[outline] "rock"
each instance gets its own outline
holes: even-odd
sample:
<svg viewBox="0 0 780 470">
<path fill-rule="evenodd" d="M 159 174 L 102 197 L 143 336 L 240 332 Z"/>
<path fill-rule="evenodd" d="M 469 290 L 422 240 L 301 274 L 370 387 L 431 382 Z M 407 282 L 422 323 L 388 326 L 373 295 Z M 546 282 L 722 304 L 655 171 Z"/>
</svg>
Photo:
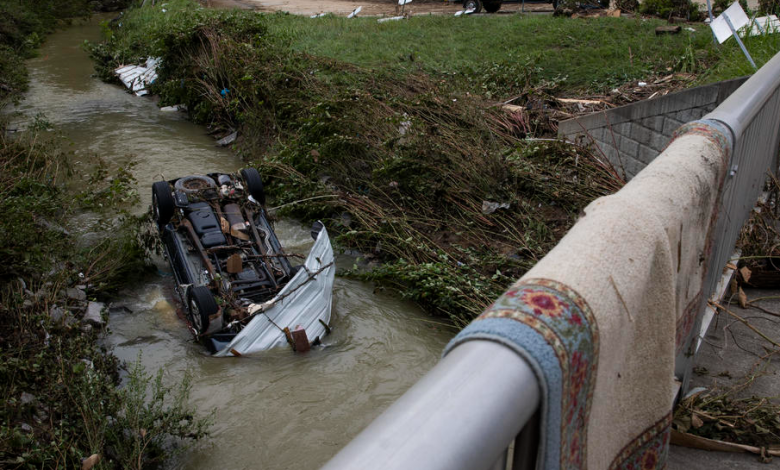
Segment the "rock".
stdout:
<svg viewBox="0 0 780 470">
<path fill-rule="evenodd" d="M 20 426 L 21 430 L 27 433 L 31 433 L 33 430 L 33 429 L 30 425 L 26 423 L 22 423 Z"/>
<path fill-rule="evenodd" d="M 40 408 L 36 408 L 35 413 L 36 417 L 41 421 L 44 422 L 48 420 L 49 416 L 48 412 L 44 408 L 38 407 Z"/>
<path fill-rule="evenodd" d="M 59 262 L 61 263 L 55 263 L 51 270 L 50 269 L 46 276 L 52 277 L 56 276 L 59 273 L 67 269 L 67 267 L 65 263 Z"/>
<path fill-rule="evenodd" d="M 66 297 L 73 300 L 84 301 L 87 299 L 86 293 L 82 290 L 74 288 L 67 288 L 65 291 Z"/>
<path fill-rule="evenodd" d="M 217 141 L 216 144 L 217 146 L 224 147 L 229 145 L 233 143 L 237 138 L 238 132 L 234 132 Z"/>
<path fill-rule="evenodd" d="M 22 306 L 24 308 L 32 308 L 33 304 L 33 303 L 31 300 L 27 299 L 28 300 L 24 300 Z"/>
<path fill-rule="evenodd" d="M 45 300 L 49 293 L 47 289 L 43 288 L 39 289 L 34 295 L 34 298 L 36 302 L 41 302 Z"/>
<path fill-rule="evenodd" d="M 92 332 L 93 328 L 91 324 L 83 324 L 81 327 L 81 331 L 86 334 L 90 334 Z"/>
<path fill-rule="evenodd" d="M 23 392 L 20 399 L 22 404 L 24 405 L 28 405 L 32 403 L 36 400 L 35 396 L 27 392 Z"/>
<path fill-rule="evenodd" d="M 122 314 L 133 313 L 133 310 L 131 309 L 127 306 L 123 304 L 113 304 L 113 303 L 109 306 L 108 310 L 110 314 Z"/>
<path fill-rule="evenodd" d="M 58 305 L 53 305 L 50 309 L 49 313 L 51 318 L 53 322 L 57 323 L 61 322 L 63 318 L 67 313 L 63 308 Z"/>
<path fill-rule="evenodd" d="M 89 324 L 93 326 L 99 327 L 103 326 L 105 322 L 102 317 L 102 312 L 104 308 L 104 304 L 100 302 L 94 302 L 90 301 L 87 306 L 87 310 L 82 319 L 82 323 Z"/>
</svg>

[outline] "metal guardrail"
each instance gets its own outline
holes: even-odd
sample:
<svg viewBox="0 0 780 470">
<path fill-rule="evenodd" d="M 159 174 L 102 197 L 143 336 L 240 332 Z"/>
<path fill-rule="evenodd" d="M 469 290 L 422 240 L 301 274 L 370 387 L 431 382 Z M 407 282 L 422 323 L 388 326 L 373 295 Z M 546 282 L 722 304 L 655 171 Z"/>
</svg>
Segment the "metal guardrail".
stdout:
<svg viewBox="0 0 780 470">
<path fill-rule="evenodd" d="M 504 469 L 506 449 L 534 412 L 540 400 L 540 393 L 534 372 L 517 353 L 497 343 L 486 341 L 470 341 L 456 348 L 370 425 L 327 464 L 322 470 L 409 469 L 452 470 Z"/>
<path fill-rule="evenodd" d="M 705 292 L 714 293 L 723 268 L 728 263 L 742 227 L 749 217 L 763 188 L 767 173 L 778 169 L 778 149 L 780 145 L 780 54 L 777 54 L 712 112 L 703 117 L 703 121 L 716 121 L 731 130 L 732 154 L 729 173 L 724 183 L 716 226 L 713 235 L 714 241 L 704 287 Z M 701 333 L 700 314 L 690 336 L 686 340 L 686 345 L 676 359 L 675 375 L 682 381 L 682 391 L 686 391 L 693 367 L 695 338 Z"/>
<path fill-rule="evenodd" d="M 490 341 L 472 340 L 457 346 L 426 375 L 325 465 L 322 470 L 358 470 L 371 469 L 481 470 L 530 469 L 535 467 L 538 425 L 532 421 L 541 399 L 537 378 L 527 362 L 507 347 Z M 725 125 L 732 134 L 732 161 L 730 174 L 724 184 L 714 235 L 715 239 L 704 289 L 713 292 L 722 268 L 728 260 L 742 226 L 749 215 L 761 190 L 768 170 L 777 168 L 780 143 L 780 54 L 778 54 L 714 111 L 703 119 L 717 125 Z M 694 360 L 686 351 L 678 357 L 676 373 L 686 382 Z M 687 341 L 689 345 L 699 333 L 698 323 Z"/>
</svg>

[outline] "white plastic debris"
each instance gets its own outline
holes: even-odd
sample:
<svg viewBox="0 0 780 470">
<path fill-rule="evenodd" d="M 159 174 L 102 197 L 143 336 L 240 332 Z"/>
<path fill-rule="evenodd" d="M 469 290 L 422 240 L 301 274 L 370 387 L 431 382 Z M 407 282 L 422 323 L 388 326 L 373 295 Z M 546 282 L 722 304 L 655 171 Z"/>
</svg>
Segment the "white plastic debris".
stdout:
<svg viewBox="0 0 780 470">
<path fill-rule="evenodd" d="M 392 17 L 389 17 L 381 18 L 376 21 L 379 23 L 384 23 L 384 22 L 400 20 L 405 19 L 405 16 L 396 16 Z"/>
<path fill-rule="evenodd" d="M 748 35 L 753 36 L 767 34 L 774 34 L 780 31 L 780 21 L 776 15 L 767 16 L 756 18 L 751 22 L 749 32 L 748 30 Z"/>
<path fill-rule="evenodd" d="M 347 18 L 352 18 L 356 17 L 361 10 L 362 10 L 362 6 L 359 6 L 349 14 Z"/>
<path fill-rule="evenodd" d="M 640 82 L 642 81 L 638 82 L 638 86 L 641 87 L 646 87 L 647 85 L 647 83 L 645 82 Z"/>
<path fill-rule="evenodd" d="M 499 209 L 510 209 L 510 203 L 501 203 L 489 201 L 482 200 L 482 206 L 481 210 L 483 214 L 488 215 L 494 212 Z"/>
<path fill-rule="evenodd" d="M 412 2 L 412 0 L 398 0 L 398 5 L 401 6 L 405 5 Z"/>
<path fill-rule="evenodd" d="M 186 106 L 184 105 L 175 105 L 173 106 L 169 106 L 161 107 L 160 110 L 162 112 L 173 112 L 186 111 Z"/>
<path fill-rule="evenodd" d="M 161 60 L 160 58 L 148 58 L 144 66 L 138 65 L 121 66 L 114 71 L 124 85 L 138 96 L 142 96 L 149 93 L 146 87 L 154 82 L 157 78 L 157 74 L 156 70 Z"/>
<path fill-rule="evenodd" d="M 315 14 L 310 16 L 310 18 L 314 19 L 315 18 L 319 18 L 324 16 L 328 14 L 329 13 L 322 12 L 324 13 Z"/>
</svg>

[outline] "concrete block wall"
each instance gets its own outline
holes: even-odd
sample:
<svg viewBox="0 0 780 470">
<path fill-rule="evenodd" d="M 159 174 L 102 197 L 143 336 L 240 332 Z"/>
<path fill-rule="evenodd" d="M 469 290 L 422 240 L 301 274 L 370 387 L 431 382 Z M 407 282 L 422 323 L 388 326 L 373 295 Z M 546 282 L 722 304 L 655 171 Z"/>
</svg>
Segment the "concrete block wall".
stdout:
<svg viewBox="0 0 780 470">
<path fill-rule="evenodd" d="M 670 141 L 673 134 L 679 127 L 688 122 L 700 119 L 720 104 L 748 78 L 744 77 L 676 92 L 659 98 L 640 102 L 576 118 L 559 123 L 558 136 L 568 140 L 592 145 L 597 153 L 604 155 L 627 180 L 636 175 L 660 153 Z"/>
</svg>

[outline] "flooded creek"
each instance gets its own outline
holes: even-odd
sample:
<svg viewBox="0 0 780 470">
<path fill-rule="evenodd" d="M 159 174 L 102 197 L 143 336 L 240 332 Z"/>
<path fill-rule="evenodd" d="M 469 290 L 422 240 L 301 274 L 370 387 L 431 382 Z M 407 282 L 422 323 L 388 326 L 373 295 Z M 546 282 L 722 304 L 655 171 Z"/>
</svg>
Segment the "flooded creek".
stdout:
<svg viewBox="0 0 780 470">
<path fill-rule="evenodd" d="M 149 373 L 164 368 L 166 382 L 175 383 L 188 373 L 193 377 L 192 403 L 204 416 L 213 413 L 212 436 L 173 462 L 174 468 L 261 468 L 265 469 L 318 468 L 437 362 L 441 351 L 454 331 L 435 322 L 410 303 L 374 290 L 372 285 L 336 277 L 332 321 L 333 333 L 324 339 L 324 345 L 300 356 L 283 347 L 254 357 L 218 359 L 210 357 L 200 345 L 194 343 L 183 322 L 177 317 L 170 269 L 163 259 L 157 261 L 158 274 L 123 290 L 116 302 L 128 308 L 111 315 L 106 342 L 121 360 L 133 361 L 140 356 Z M 73 142 L 75 174 L 89 173 L 100 156 L 110 170 L 135 162 L 134 172 L 142 201 L 131 211 L 142 213 L 150 203 L 153 181 L 214 171 L 235 171 L 243 162 L 226 150 L 217 148 L 203 128 L 189 123 L 182 114 L 161 112 L 150 97 L 135 97 L 118 86 L 103 83 L 93 76 L 93 66 L 81 44 L 99 39 L 99 17 L 51 35 L 37 57 L 28 62 L 32 84 L 25 100 L 17 108 L 23 121 L 40 114 Z M 294 221 L 284 220 L 277 223 L 277 234 L 288 251 L 305 254 L 312 242 L 307 229 Z M 351 266 L 355 259 L 343 255 L 337 262 L 342 268 Z"/>
</svg>

